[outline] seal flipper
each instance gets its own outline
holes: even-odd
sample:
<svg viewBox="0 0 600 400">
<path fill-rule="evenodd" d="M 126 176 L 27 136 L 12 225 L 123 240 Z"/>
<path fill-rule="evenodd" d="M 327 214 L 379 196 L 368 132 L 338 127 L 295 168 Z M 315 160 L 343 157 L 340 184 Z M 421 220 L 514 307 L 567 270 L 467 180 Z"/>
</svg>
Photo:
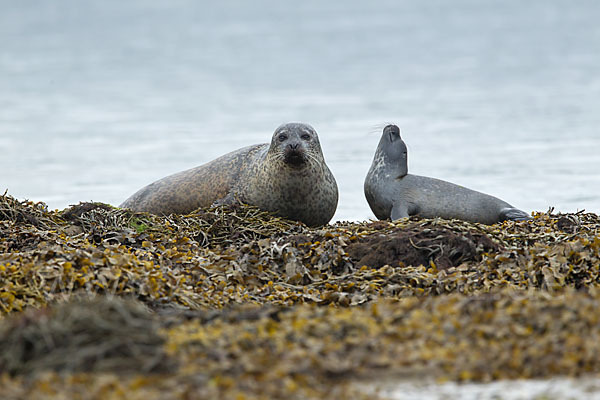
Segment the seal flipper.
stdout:
<svg viewBox="0 0 600 400">
<path fill-rule="evenodd" d="M 393 204 L 390 214 L 390 216 L 391 220 L 395 220 L 401 218 L 405 218 L 409 217 L 408 210 L 408 209 L 405 205 Z"/>
<path fill-rule="evenodd" d="M 523 211 L 519 209 L 515 208 L 504 208 L 500 210 L 499 217 L 499 222 L 508 220 L 519 221 L 528 220 L 532 219 L 530 215 Z"/>
<path fill-rule="evenodd" d="M 230 206 L 242 204 L 242 203 L 238 198 L 236 195 L 235 196 L 231 190 L 225 197 L 217 200 L 213 202 L 212 206 Z"/>
</svg>

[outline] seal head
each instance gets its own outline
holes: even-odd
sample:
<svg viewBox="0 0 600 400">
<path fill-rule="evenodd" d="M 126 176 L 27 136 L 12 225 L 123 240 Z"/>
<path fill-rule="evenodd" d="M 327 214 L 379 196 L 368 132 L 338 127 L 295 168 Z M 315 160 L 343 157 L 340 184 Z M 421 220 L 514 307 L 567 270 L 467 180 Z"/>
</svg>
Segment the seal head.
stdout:
<svg viewBox="0 0 600 400">
<path fill-rule="evenodd" d="M 320 162 L 324 161 L 318 137 L 314 128 L 306 124 L 293 123 L 290 123 L 279 126 L 274 132 L 269 149 L 269 156 L 282 161 L 287 166 L 292 168 L 301 169 L 309 166 L 312 161 Z"/>
<path fill-rule="evenodd" d="M 299 123 L 286 123 L 276 129 L 264 158 L 260 163 L 254 163 L 241 178 L 239 186 L 233 189 L 232 194 L 242 201 L 276 213 L 291 219 L 299 220 L 310 226 L 318 226 L 327 223 L 333 216 L 337 207 L 338 195 L 337 183 L 325 162 L 317 133 L 310 125 Z"/>
<path fill-rule="evenodd" d="M 384 129 L 375 155 L 373 164 L 378 168 L 383 168 L 385 165 L 386 173 L 395 178 L 400 178 L 408 174 L 407 157 L 407 147 L 400 135 L 400 129 L 395 125 L 387 125 Z"/>
</svg>

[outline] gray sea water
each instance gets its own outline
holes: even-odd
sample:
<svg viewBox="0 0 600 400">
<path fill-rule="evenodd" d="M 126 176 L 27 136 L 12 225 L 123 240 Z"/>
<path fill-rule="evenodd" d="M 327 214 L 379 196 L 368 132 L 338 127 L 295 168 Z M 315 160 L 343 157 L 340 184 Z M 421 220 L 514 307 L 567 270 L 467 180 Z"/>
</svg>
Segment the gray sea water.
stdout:
<svg viewBox="0 0 600 400">
<path fill-rule="evenodd" d="M 287 121 L 306 121 L 318 130 L 326 160 L 338 180 L 340 200 L 335 220 L 362 220 L 373 218 L 361 188 L 384 124 L 391 121 L 399 125 L 409 150 L 409 172 L 448 180 L 501 198 L 524 210 L 600 211 L 600 2 L 593 0 L 505 0 L 501 1 L 459 0 L 282 1 L 104 0 L 18 1 L 0 0 L 0 188 L 17 198 L 44 201 L 53 209 L 91 200 L 118 204 L 144 185 L 169 174 L 201 164 L 227 152 L 249 144 L 268 142 L 275 127 Z"/>
</svg>

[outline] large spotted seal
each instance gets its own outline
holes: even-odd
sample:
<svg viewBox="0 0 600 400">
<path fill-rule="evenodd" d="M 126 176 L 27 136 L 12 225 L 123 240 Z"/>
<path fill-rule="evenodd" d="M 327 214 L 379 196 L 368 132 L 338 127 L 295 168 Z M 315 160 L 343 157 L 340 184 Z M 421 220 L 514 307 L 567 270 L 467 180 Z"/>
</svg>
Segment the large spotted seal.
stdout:
<svg viewBox="0 0 600 400">
<path fill-rule="evenodd" d="M 288 123 L 276 128 L 270 144 L 261 144 L 245 147 L 222 156 L 201 166 L 168 176 L 143 188 L 126 200 L 120 207 L 162 215 L 173 213 L 182 214 L 188 213 L 199 207 L 208 207 L 215 203 L 226 204 L 238 201 L 252 205 L 290 219 L 301 221 L 310 226 L 320 226 L 328 223 L 335 213 L 338 200 L 338 188 L 334 177 L 325 162 L 317 133 L 310 125 L 299 123 Z"/>
<path fill-rule="evenodd" d="M 507 220 L 524 220 L 530 218 L 528 214 L 495 197 L 448 182 L 432 178 L 408 174 L 406 144 L 401 140 L 399 127 L 389 124 L 384 129 L 371 166 L 364 183 L 364 192 L 372 211 L 378 219 L 395 219 L 415 215 L 425 218 L 441 217 L 448 219 L 454 218 L 474 222 L 491 224 Z"/>
</svg>

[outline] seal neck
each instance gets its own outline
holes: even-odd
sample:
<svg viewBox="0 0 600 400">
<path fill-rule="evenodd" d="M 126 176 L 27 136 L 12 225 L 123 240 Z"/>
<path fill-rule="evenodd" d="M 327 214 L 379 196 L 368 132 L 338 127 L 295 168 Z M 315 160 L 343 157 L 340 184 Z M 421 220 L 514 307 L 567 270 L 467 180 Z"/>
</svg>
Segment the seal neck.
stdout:
<svg viewBox="0 0 600 400">
<path fill-rule="evenodd" d="M 389 149 L 381 149 L 381 145 L 376 152 L 371 169 L 373 173 L 377 173 L 379 175 L 386 176 L 393 179 L 400 179 L 408 174 L 407 157 L 406 151 L 393 151 L 391 155 Z M 406 148 L 404 144 L 403 148 Z"/>
</svg>

